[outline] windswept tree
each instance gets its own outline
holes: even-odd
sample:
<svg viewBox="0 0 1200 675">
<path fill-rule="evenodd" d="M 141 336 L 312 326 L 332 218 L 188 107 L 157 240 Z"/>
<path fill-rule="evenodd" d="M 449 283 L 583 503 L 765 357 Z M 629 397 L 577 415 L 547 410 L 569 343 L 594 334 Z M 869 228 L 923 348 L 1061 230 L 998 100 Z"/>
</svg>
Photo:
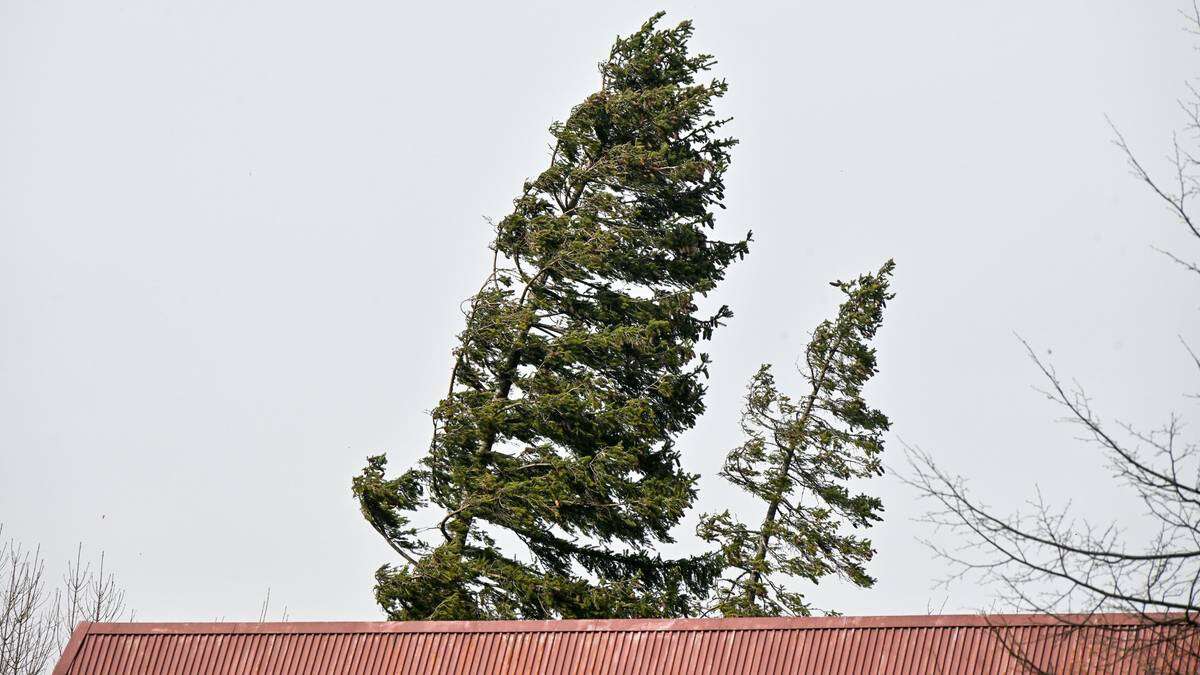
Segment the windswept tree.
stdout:
<svg viewBox="0 0 1200 675">
<path fill-rule="evenodd" d="M 352 485 L 365 517 L 404 561 L 377 571 L 376 598 L 391 619 L 451 619 L 670 616 L 691 614 L 715 572 L 711 556 L 668 561 L 653 553 L 694 500 L 696 477 L 682 469 L 676 438 L 703 413 L 707 356 L 696 349 L 731 312 L 725 306 L 705 317 L 696 300 L 713 289 L 730 264 L 747 252 L 748 239 L 730 242 L 710 238 L 715 209 L 722 207 L 725 174 L 735 140 L 719 135 L 726 120 L 714 116 L 713 103 L 727 91 L 725 81 L 703 77 L 715 60 L 688 51 L 691 23 L 658 29 L 659 13 L 628 38 L 619 38 L 600 67 L 601 87 L 550 128 L 554 141 L 548 169 L 525 185 L 512 212 L 496 226 L 493 268 L 470 303 L 445 397 L 433 412 L 435 430 L 427 455 L 413 468 L 389 480 L 384 456 L 374 456 Z M 436 515 L 428 527 L 416 527 L 414 513 L 426 507 Z"/>
<path fill-rule="evenodd" d="M 762 365 L 749 384 L 741 423 L 748 440 L 728 454 L 721 476 L 759 501 L 765 513 L 757 526 L 745 524 L 728 511 L 703 517 L 698 531 L 702 539 L 720 544 L 726 572 L 716 583 L 713 610 L 726 616 L 808 615 L 813 610 L 794 586 L 800 578 L 814 583 L 835 574 L 861 587 L 875 583 L 864 567 L 875 552 L 869 540 L 852 532 L 881 520 L 882 502 L 876 497 L 851 492 L 849 481 L 882 475 L 881 455 L 889 420 L 884 413 L 869 406 L 863 398 L 863 387 L 877 371 L 875 350 L 870 343 L 882 323 L 894 262 L 888 261 L 876 272 L 849 282 L 833 282 L 846 296 L 835 318 L 820 323 L 805 351 L 801 372 L 808 386 L 798 399 L 779 391 L 769 365 Z"/>
</svg>

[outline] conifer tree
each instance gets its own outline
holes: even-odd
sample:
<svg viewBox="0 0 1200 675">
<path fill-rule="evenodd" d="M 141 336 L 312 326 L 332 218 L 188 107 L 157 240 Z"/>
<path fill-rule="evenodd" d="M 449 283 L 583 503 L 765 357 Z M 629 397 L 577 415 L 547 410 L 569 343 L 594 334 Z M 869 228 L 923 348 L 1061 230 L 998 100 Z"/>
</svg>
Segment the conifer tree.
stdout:
<svg viewBox="0 0 1200 675">
<path fill-rule="evenodd" d="M 671 616 L 692 614 L 718 569 L 712 555 L 668 561 L 653 552 L 694 501 L 696 476 L 683 471 L 675 440 L 702 413 L 708 357 L 696 349 L 731 312 L 725 306 L 705 317 L 695 303 L 723 278 L 727 266 L 746 253 L 749 239 L 728 242 L 710 238 L 734 139 L 719 135 L 726 120 L 714 116 L 713 103 L 727 91 L 724 80 L 702 78 L 715 62 L 709 55 L 688 53 L 691 23 L 659 29 L 660 12 L 629 37 L 617 39 L 607 60 L 600 64 L 601 87 L 550 128 L 554 141 L 548 169 L 525 185 L 510 214 L 496 225 L 493 268 L 469 307 L 465 330 L 460 334 L 447 395 L 433 411 L 435 429 L 428 453 L 417 467 L 389 480 L 384 456 L 374 456 L 352 485 L 364 516 L 404 560 L 377 571 L 376 597 L 388 616 L 395 620 Z M 415 526 L 413 513 L 426 508 L 437 515 L 429 529 Z"/>
<path fill-rule="evenodd" d="M 869 540 L 845 530 L 869 527 L 881 518 L 882 500 L 866 494 L 851 494 L 849 480 L 882 475 L 883 433 L 889 428 L 889 418 L 863 401 L 862 388 L 876 372 L 876 354 L 870 343 L 882 321 L 894 262 L 888 260 L 879 271 L 848 282 L 833 282 L 846 296 L 835 318 L 821 323 L 813 333 L 800 369 L 808 386 L 797 400 L 779 391 L 769 365 L 763 365 L 751 379 L 741 422 L 748 439 L 728 454 L 721 476 L 762 503 L 765 513 L 757 529 L 744 524 L 728 511 L 703 517 L 697 532 L 703 540 L 720 544 L 726 571 L 714 584 L 711 610 L 726 616 L 808 615 L 813 609 L 793 587 L 797 578 L 815 582 L 834 573 L 864 588 L 875 583 L 864 568 L 875 552 Z"/>
</svg>

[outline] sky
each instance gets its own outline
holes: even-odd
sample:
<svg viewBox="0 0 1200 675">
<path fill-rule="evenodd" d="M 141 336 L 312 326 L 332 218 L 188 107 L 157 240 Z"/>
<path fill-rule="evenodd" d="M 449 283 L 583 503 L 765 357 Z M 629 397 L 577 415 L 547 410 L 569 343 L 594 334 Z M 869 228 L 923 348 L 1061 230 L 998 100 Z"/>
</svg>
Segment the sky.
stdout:
<svg viewBox="0 0 1200 675">
<path fill-rule="evenodd" d="M 815 604 L 850 614 L 972 612 L 991 604 L 995 590 L 969 583 L 936 585 L 948 570 L 919 540 L 942 537 L 918 520 L 927 507 L 901 480 L 904 442 L 922 448 L 1000 512 L 1018 508 L 1037 491 L 1098 521 L 1136 516 L 1137 507 L 1052 404 L 1032 389 L 1039 379 L 1016 334 L 1087 389 L 1103 418 L 1153 427 L 1173 411 L 1193 415 L 1195 379 L 1178 336 L 1200 340 L 1197 287 L 1151 246 L 1199 258 L 1177 222 L 1127 171 L 1106 116 L 1156 172 L 1182 118 L 1177 103 L 1200 65 L 1176 3 L 1120 1 L 906 2 L 415 3 L 377 2 L 0 0 L 0 519 L 6 534 L 42 551 L 55 575 L 80 542 L 92 556 L 103 550 L 139 620 L 255 619 L 269 587 L 272 617 L 321 620 L 379 619 L 372 596 L 373 570 L 397 557 L 359 516 L 349 485 L 369 454 L 387 451 L 395 470 L 417 462 L 428 443 L 430 411 L 444 391 L 463 303 L 490 266 L 488 219 L 504 217 L 523 183 L 548 162 L 548 126 L 599 86 L 596 68 L 615 36 L 633 31 L 658 8 L 696 23 L 695 48 L 715 55 L 731 90 L 720 106 L 738 139 L 717 232 L 731 239 L 752 228 L 755 244 L 708 302 L 729 304 L 736 314 L 706 347 L 713 359 L 706 416 L 681 441 L 685 467 L 702 475 L 699 501 L 670 551 L 699 552 L 692 530 L 700 512 L 754 507 L 715 476 L 726 451 L 739 442 L 738 415 L 745 384 L 761 363 L 774 363 L 784 388 L 801 385 L 792 367 L 810 331 L 839 301 L 829 283 L 897 260 L 893 300 L 878 338 L 880 370 L 866 397 L 892 417 L 886 476 L 865 485 L 885 501 L 885 520 L 874 529 L 876 587 L 865 591 L 834 580 L 806 590 Z"/>
</svg>

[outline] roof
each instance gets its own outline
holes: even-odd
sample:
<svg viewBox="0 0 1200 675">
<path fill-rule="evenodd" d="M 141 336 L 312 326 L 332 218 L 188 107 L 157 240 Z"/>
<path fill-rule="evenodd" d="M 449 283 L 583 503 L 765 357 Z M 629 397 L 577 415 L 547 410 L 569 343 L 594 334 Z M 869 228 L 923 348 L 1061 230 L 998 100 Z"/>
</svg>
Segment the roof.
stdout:
<svg viewBox="0 0 1200 675">
<path fill-rule="evenodd" d="M 1141 627 L 1134 615 L 1099 615 L 1086 619 L 1086 626 L 1067 625 L 1055 617 L 1022 615 L 941 615 L 933 616 L 860 617 L 427 622 L 151 623 L 80 623 L 54 671 L 55 675 L 113 673 L 411 673 L 423 675 L 470 673 L 942 673 L 1022 672 L 1021 656 L 1046 672 L 1140 672 L 1152 661 L 1180 672 L 1200 672 L 1196 648 L 1184 657 L 1161 641 L 1134 654 L 1122 646 L 1135 637 L 1144 645 L 1167 629 Z M 1200 646 L 1191 633 L 1189 647 Z"/>
</svg>

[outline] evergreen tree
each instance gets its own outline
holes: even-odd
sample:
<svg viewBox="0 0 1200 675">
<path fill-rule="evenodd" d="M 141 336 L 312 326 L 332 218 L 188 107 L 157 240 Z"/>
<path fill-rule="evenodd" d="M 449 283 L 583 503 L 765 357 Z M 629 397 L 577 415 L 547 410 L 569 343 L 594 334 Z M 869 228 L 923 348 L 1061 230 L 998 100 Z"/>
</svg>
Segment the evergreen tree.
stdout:
<svg viewBox="0 0 1200 675">
<path fill-rule="evenodd" d="M 549 129 L 554 138 L 549 168 L 525 185 L 512 213 L 496 225 L 493 269 L 472 301 L 456 352 L 448 393 L 433 412 L 435 430 L 429 451 L 418 467 L 388 480 L 384 456 L 373 457 L 352 485 L 364 516 L 405 561 L 377 571 L 376 598 L 392 620 L 673 616 L 692 614 L 718 569 L 712 556 L 667 561 L 652 552 L 694 501 L 696 476 L 683 471 L 675 439 L 703 413 L 707 356 L 696 349 L 731 312 L 724 306 L 710 316 L 700 316 L 695 300 L 713 289 L 731 263 L 746 253 L 749 240 L 727 242 L 709 238 L 734 140 L 718 135 L 727 120 L 714 117 L 713 102 L 727 91 L 725 81 L 701 79 L 715 62 L 710 56 L 689 54 L 690 22 L 659 30 L 659 13 L 628 38 L 619 38 L 600 67 L 601 87 Z M 411 513 L 427 506 L 437 514 L 435 526 L 415 527 Z"/>
<path fill-rule="evenodd" d="M 727 511 L 703 517 L 698 532 L 702 539 L 720 544 L 727 572 L 715 582 L 713 610 L 727 616 L 808 615 L 811 611 L 802 594 L 790 589 L 794 579 L 814 581 L 835 573 L 864 588 L 875 583 L 863 567 L 875 554 L 870 541 L 845 530 L 869 527 L 881 518 L 882 502 L 874 496 L 851 493 L 847 482 L 882 474 L 883 433 L 889 428 L 889 418 L 863 401 L 862 387 L 876 372 L 876 355 L 870 343 L 881 323 L 894 264 L 889 260 L 877 273 L 865 275 L 853 281 L 832 283 L 847 296 L 834 319 L 820 323 L 805 351 L 801 372 L 808 384 L 807 391 L 797 401 L 779 391 L 769 365 L 762 366 L 750 381 L 741 423 L 748 440 L 728 454 L 721 476 L 765 505 L 765 516 L 756 530 L 742 523 Z"/>
</svg>

